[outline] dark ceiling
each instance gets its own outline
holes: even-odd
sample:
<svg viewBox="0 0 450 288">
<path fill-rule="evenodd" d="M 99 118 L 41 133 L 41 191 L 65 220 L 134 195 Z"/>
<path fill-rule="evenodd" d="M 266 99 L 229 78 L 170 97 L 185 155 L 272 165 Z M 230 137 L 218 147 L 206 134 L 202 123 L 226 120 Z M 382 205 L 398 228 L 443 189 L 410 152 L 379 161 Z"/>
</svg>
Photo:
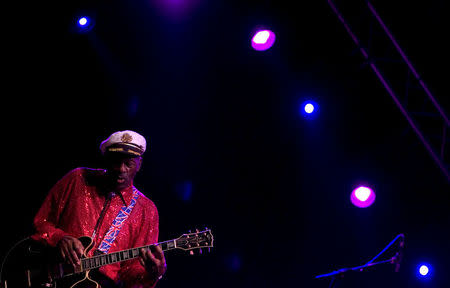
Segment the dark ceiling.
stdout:
<svg viewBox="0 0 450 288">
<path fill-rule="evenodd" d="M 136 180 L 136 186 L 157 204 L 160 214 L 161 240 L 177 237 L 188 230 L 206 226 L 213 229 L 217 247 L 209 254 L 190 257 L 181 252 L 167 253 L 168 273 L 158 287 L 328 287 L 328 280 L 315 280 L 314 276 L 341 268 L 362 265 L 378 253 L 400 232 L 406 236 L 405 254 L 400 272 L 396 274 L 390 265 L 346 277 L 340 287 L 448 287 L 450 279 L 446 270 L 450 251 L 450 197 L 448 182 L 362 56 L 326 1 L 248 1 L 164 0 L 126 1 L 102 1 L 14 2 L 5 7 L 4 37 L 3 118 L 6 173 L 2 216 L 5 221 L 2 254 L 15 242 L 32 232 L 32 219 L 49 188 L 69 170 L 81 166 L 98 167 L 102 165 L 97 145 L 114 131 L 133 129 L 152 139 L 152 152 L 146 155 L 143 170 Z M 383 0 L 372 2 L 444 109 L 450 111 L 448 95 L 448 10 L 442 0 L 420 2 Z M 348 199 L 351 191 L 358 183 L 367 183 L 375 189 L 377 200 L 372 207 L 365 209 L 354 208 Z M 261 53 L 250 49 L 250 38 L 255 29 L 263 26 L 272 29 L 278 37 L 272 49 Z M 367 15 L 360 10 L 365 1 L 335 1 L 359 32 Z M 415 268 L 422 260 L 434 264 L 433 278 L 427 283 L 415 279 Z M 314 119 L 304 119 L 299 112 L 300 104 L 309 97 L 319 103 L 319 112 Z M 92 15 L 96 26 L 88 33 L 77 34 L 74 24 L 78 15 Z"/>
</svg>

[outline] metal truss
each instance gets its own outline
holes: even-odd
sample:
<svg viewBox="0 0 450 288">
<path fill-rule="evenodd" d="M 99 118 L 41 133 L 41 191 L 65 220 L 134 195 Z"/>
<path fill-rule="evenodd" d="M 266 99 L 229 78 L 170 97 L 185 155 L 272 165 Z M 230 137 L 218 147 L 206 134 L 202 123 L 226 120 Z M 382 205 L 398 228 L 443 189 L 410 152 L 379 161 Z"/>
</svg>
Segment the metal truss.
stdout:
<svg viewBox="0 0 450 288">
<path fill-rule="evenodd" d="M 351 27 L 349 21 L 340 13 L 333 0 L 328 0 L 329 5 L 355 43 L 358 49 L 365 59 L 367 65 L 372 69 L 407 121 L 412 129 L 446 177 L 450 182 L 448 146 L 450 121 L 444 110 L 439 104 L 398 43 L 379 15 L 370 1 L 361 1 L 351 10 L 353 14 L 357 11 L 357 15 L 350 15 L 357 18 L 357 25 Z"/>
</svg>

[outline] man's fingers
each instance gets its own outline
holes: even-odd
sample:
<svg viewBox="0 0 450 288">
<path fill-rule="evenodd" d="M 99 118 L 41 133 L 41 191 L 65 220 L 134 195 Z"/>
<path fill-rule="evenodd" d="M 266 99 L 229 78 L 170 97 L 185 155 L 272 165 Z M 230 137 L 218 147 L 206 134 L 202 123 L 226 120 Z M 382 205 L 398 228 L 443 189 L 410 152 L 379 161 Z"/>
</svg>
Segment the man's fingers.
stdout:
<svg viewBox="0 0 450 288">
<path fill-rule="evenodd" d="M 70 264 L 73 265 L 79 265 L 80 263 L 80 259 L 84 252 L 84 248 L 82 244 L 78 239 L 72 237 L 70 238 L 65 238 L 59 243 L 60 253 L 64 260 Z"/>
<path fill-rule="evenodd" d="M 143 258 L 141 256 L 139 259 L 141 265 L 145 267 L 145 262 Z"/>
<path fill-rule="evenodd" d="M 67 261 L 67 257 L 65 252 L 64 251 L 63 247 L 60 247 L 59 251 L 60 251 L 61 256 L 64 261 Z"/>
<path fill-rule="evenodd" d="M 167 269 L 165 261 L 164 254 L 160 246 L 153 246 L 149 249 L 140 249 L 140 256 L 139 260 L 142 266 L 144 266 L 150 275 L 156 279 L 160 279 Z"/>
<path fill-rule="evenodd" d="M 147 260 L 151 260 L 153 263 L 157 264 L 159 261 L 154 255 L 150 249 L 148 249 L 145 254 L 146 254 L 146 256 Z"/>
<path fill-rule="evenodd" d="M 71 257 L 70 252 L 67 245 L 64 243 L 63 243 L 60 248 L 61 254 L 62 254 L 65 261 L 69 263 L 71 263 Z"/>
<path fill-rule="evenodd" d="M 158 265 L 161 266 L 164 272 L 161 273 L 164 274 L 166 267 L 166 263 L 163 250 L 162 250 L 161 246 L 156 246 L 152 254 L 153 255 L 155 260 L 153 261 L 157 261 Z"/>
<path fill-rule="evenodd" d="M 79 242 L 75 242 L 73 246 L 73 251 L 75 251 L 77 258 L 80 259 L 84 254 L 84 248 L 81 243 L 81 242 L 77 241 Z"/>
<path fill-rule="evenodd" d="M 153 250 L 152 248 L 152 253 L 155 257 L 156 258 L 159 260 L 164 260 L 164 254 L 162 249 L 161 246 L 156 246 Z"/>
<path fill-rule="evenodd" d="M 156 263 L 159 261 L 158 257 L 162 255 L 161 254 L 157 254 L 157 252 L 153 251 L 150 249 L 144 249 L 142 248 L 140 252 L 141 252 L 140 254 L 141 256 L 145 261 L 150 260 L 155 263 Z"/>
<path fill-rule="evenodd" d="M 68 246 L 64 245 L 63 247 L 63 251 L 66 257 L 65 261 L 72 265 L 75 265 L 77 262 L 78 258 L 75 251 Z"/>
<path fill-rule="evenodd" d="M 74 249 L 77 253 L 78 257 L 80 257 L 84 255 L 84 247 L 80 241 L 79 240 L 75 242 L 74 243 Z"/>
<path fill-rule="evenodd" d="M 79 257 L 77 253 L 73 248 L 70 252 L 71 258 L 71 262 L 73 263 L 70 263 L 74 265 L 76 264 L 80 264 L 80 262 Z"/>
<path fill-rule="evenodd" d="M 148 257 L 146 251 L 147 253 L 147 249 L 141 248 L 140 251 L 140 255 L 143 260 L 146 261 Z"/>
</svg>

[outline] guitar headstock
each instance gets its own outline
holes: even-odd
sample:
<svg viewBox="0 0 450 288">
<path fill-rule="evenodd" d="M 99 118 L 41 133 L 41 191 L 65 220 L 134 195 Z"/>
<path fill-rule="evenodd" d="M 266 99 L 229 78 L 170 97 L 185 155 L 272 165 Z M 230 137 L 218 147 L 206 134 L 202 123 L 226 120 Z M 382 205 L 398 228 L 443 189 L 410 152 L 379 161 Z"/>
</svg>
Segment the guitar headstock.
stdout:
<svg viewBox="0 0 450 288">
<path fill-rule="evenodd" d="M 178 248 L 187 251 L 191 251 L 191 255 L 194 249 L 200 249 L 200 254 L 203 248 L 208 248 L 208 249 L 213 247 L 213 242 L 214 238 L 210 229 L 205 228 L 205 230 L 201 231 L 197 231 L 192 233 L 188 233 L 184 234 L 175 240 L 176 242 L 176 248 Z"/>
</svg>

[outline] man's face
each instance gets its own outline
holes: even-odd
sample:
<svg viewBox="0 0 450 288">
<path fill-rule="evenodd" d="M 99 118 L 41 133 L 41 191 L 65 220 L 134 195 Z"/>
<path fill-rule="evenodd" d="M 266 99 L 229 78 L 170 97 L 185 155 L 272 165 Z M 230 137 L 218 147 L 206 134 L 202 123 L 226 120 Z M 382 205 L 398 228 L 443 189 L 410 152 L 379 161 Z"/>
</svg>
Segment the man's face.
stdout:
<svg viewBox="0 0 450 288">
<path fill-rule="evenodd" d="M 140 169 L 142 161 L 142 157 L 133 157 L 118 153 L 111 153 L 105 157 L 106 163 L 107 174 L 108 178 L 114 189 L 121 190 L 131 185 L 135 176 Z"/>
</svg>

